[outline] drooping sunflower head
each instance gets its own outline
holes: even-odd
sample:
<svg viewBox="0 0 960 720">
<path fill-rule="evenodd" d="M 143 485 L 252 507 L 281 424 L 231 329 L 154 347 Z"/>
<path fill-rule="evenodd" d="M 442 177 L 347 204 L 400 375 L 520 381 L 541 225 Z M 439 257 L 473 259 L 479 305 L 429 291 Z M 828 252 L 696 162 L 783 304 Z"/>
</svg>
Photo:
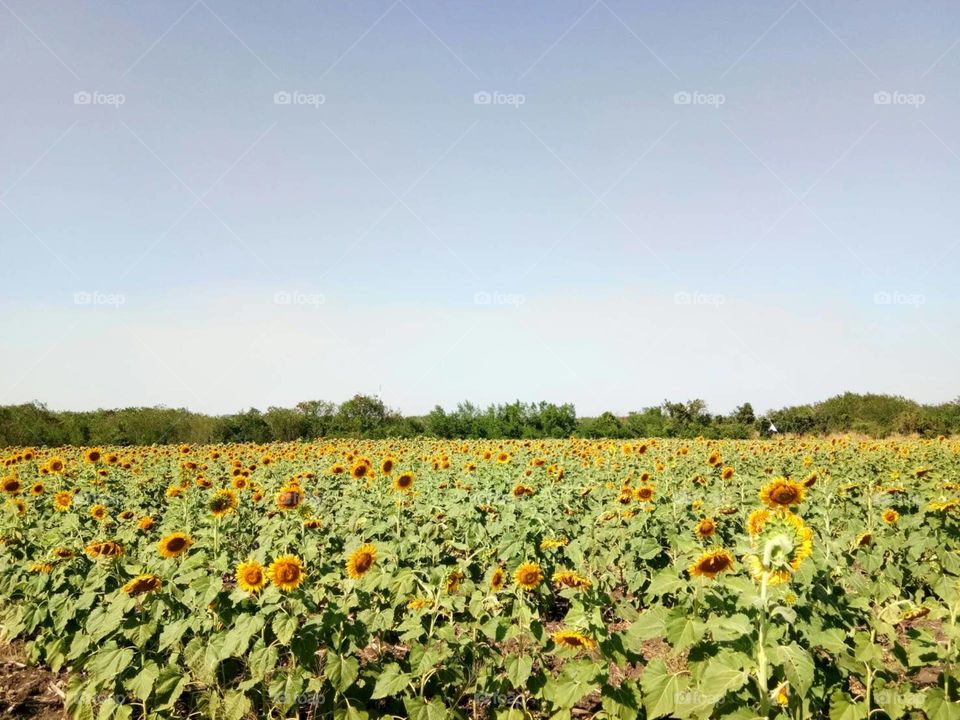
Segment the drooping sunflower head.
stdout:
<svg viewBox="0 0 960 720">
<path fill-rule="evenodd" d="M 691 576 L 702 577 L 713 579 L 720 573 L 732 570 L 734 559 L 731 553 L 724 549 L 715 549 L 703 554 L 698 558 L 689 566 L 688 571 Z"/>
<path fill-rule="evenodd" d="M 490 582 L 490 587 L 493 592 L 499 592 L 504 587 L 506 580 L 506 571 L 500 566 L 496 567 L 491 575 Z"/>
<path fill-rule="evenodd" d="M 39 562 L 33 562 L 29 567 L 29 571 L 32 573 L 36 573 L 47 574 L 51 573 L 53 569 L 53 565 L 49 563 Z"/>
<path fill-rule="evenodd" d="M 187 551 L 193 542 L 192 538 L 183 532 L 175 532 L 161 539 L 158 544 L 158 550 L 161 555 L 166 558 L 173 558 L 181 555 Z"/>
<path fill-rule="evenodd" d="M 104 541 L 90 544 L 85 548 L 85 552 L 92 558 L 113 558 L 120 557 L 124 552 L 123 546 L 114 541 Z"/>
<path fill-rule="evenodd" d="M 596 642 L 587 636 L 578 631 L 572 630 L 559 630 L 551 634 L 551 638 L 558 647 L 570 650 L 589 650 L 596 647 Z"/>
<path fill-rule="evenodd" d="M 705 517 L 700 520 L 695 529 L 697 535 L 702 538 L 707 538 L 713 535 L 716 530 L 716 523 L 711 517 Z"/>
<path fill-rule="evenodd" d="M 806 489 L 803 485 L 786 478 L 776 478 L 761 489 L 759 493 L 760 501 L 773 508 L 784 508 L 798 504 L 803 501 Z"/>
<path fill-rule="evenodd" d="M 376 547 L 372 544 L 368 543 L 363 545 L 352 552 L 348 558 L 346 564 L 346 569 L 349 577 L 353 579 L 358 579 L 363 577 L 373 566 L 375 562 L 377 554 Z"/>
<path fill-rule="evenodd" d="M 543 571 L 539 564 L 531 562 L 527 562 L 520 565 L 514 573 L 514 578 L 517 585 L 524 589 L 529 591 L 535 589 L 541 582 L 543 578 Z"/>
<path fill-rule="evenodd" d="M 232 512 L 237 508 L 237 497 L 235 492 L 230 489 L 220 489 L 210 499 L 208 503 L 208 508 L 215 517 L 219 517 Z"/>
<path fill-rule="evenodd" d="M 271 564 L 268 571 L 271 582 L 280 590 L 286 592 L 295 590 L 302 584 L 305 574 L 302 560 L 294 555 L 287 555 L 275 559 Z"/>
<path fill-rule="evenodd" d="M 53 556 L 61 560 L 70 559 L 74 557 L 74 552 L 72 549 L 64 547 L 56 547 L 50 552 Z"/>
<path fill-rule="evenodd" d="M 450 573 L 447 578 L 445 586 L 445 589 L 448 594 L 452 594 L 456 592 L 466 575 L 461 570 L 457 570 Z"/>
<path fill-rule="evenodd" d="M 160 589 L 162 582 L 156 575 L 148 574 L 143 574 L 132 579 L 123 586 L 122 591 L 127 594 L 133 596 L 153 592 Z"/>
<path fill-rule="evenodd" d="M 265 568 L 258 562 L 254 560 L 249 560 L 238 565 L 235 571 L 235 577 L 240 588 L 246 592 L 253 594 L 257 593 L 265 587 L 267 583 Z"/>
<path fill-rule="evenodd" d="M 323 522 L 321 518 L 317 517 L 312 517 L 304 520 L 303 524 L 304 528 L 309 529 L 318 529 L 323 527 Z"/>
<path fill-rule="evenodd" d="M 414 474 L 408 471 L 398 474 L 394 479 L 392 484 L 394 489 L 401 492 L 407 492 L 413 487 L 414 481 Z"/>
<path fill-rule="evenodd" d="M 512 492 L 513 498 L 519 498 L 533 496 L 535 492 L 534 488 L 528 484 L 519 483 L 514 486 Z"/>
<path fill-rule="evenodd" d="M 566 588 L 578 590 L 584 590 L 589 589 L 592 585 L 592 581 L 588 578 L 572 571 L 561 571 L 555 573 L 552 577 L 552 582 L 555 588 L 559 590 Z"/>
</svg>

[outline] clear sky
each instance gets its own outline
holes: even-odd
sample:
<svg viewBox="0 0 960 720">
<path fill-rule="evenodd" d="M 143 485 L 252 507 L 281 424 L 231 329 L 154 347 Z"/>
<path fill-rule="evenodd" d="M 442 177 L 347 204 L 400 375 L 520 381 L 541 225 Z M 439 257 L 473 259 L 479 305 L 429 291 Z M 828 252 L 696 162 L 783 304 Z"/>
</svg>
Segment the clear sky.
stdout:
<svg viewBox="0 0 960 720">
<path fill-rule="evenodd" d="M 759 410 L 822 399 L 845 390 L 890 392 L 933 403 L 960 395 L 960 295 L 960 3 L 928 2 L 530 0 L 358 0 L 354 2 L 102 1 L 0 0 L 0 404 L 39 400 L 58 410 L 160 404 L 216 413 L 381 391 L 387 404 L 413 414 L 466 399 L 481 403 L 518 399 L 574 402 L 580 414 L 635 409 L 670 399 L 704 398 L 717 413 L 749 400 Z"/>
</svg>

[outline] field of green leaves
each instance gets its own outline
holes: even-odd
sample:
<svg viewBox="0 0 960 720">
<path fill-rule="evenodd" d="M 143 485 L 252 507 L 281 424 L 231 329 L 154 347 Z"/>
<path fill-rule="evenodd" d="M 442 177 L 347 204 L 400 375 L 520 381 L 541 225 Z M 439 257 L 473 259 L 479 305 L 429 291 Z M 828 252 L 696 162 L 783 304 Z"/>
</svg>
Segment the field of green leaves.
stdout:
<svg viewBox="0 0 960 720">
<path fill-rule="evenodd" d="M 67 674 L 66 710 L 79 718 L 312 718 L 755 718 L 960 718 L 960 443 L 948 439 L 875 441 L 834 438 L 761 440 L 535 441 L 338 440 L 288 444 L 112 448 L 7 449 L 0 490 L 0 642 L 21 646 L 30 662 Z"/>
</svg>

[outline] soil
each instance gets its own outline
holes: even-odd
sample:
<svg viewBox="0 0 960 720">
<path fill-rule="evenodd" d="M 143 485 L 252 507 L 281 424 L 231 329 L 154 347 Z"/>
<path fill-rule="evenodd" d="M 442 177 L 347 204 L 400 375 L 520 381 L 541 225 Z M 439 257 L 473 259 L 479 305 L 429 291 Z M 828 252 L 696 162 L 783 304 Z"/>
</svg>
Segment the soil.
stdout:
<svg viewBox="0 0 960 720">
<path fill-rule="evenodd" d="M 29 718 L 33 720 L 60 720 L 66 717 L 63 699 L 66 674 L 56 674 L 44 669 L 26 665 L 22 646 L 15 645 L 0 646 L 0 719 L 17 718 Z"/>
</svg>

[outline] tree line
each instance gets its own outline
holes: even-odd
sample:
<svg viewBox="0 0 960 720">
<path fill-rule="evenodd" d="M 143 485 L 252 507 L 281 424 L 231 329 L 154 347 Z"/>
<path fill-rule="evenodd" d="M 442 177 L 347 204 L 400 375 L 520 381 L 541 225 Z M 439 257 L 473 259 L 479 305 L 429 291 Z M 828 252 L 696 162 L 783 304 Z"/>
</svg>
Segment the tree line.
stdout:
<svg viewBox="0 0 960 720">
<path fill-rule="evenodd" d="M 318 400 L 302 402 L 291 408 L 269 407 L 265 412 L 254 408 L 233 414 L 216 416 L 165 407 L 153 407 L 56 412 L 39 403 L 0 406 L 0 446 L 119 445 L 145 445 L 169 443 L 217 443 L 289 441 L 322 437 L 403 438 L 424 436 L 442 438 L 614 438 L 669 437 L 748 438 L 780 432 L 816 435 L 851 432 L 882 438 L 894 434 L 915 434 L 928 437 L 960 433 L 960 398 L 940 405 L 925 405 L 897 396 L 847 393 L 822 402 L 782 408 L 757 416 L 748 401 L 726 415 L 710 413 L 704 400 L 670 401 L 621 416 L 608 411 L 596 417 L 578 417 L 573 404 L 512 402 L 482 408 L 466 401 L 449 411 L 439 406 L 424 416 L 405 416 L 387 406 L 378 396 L 358 395 L 340 404 Z"/>
</svg>

